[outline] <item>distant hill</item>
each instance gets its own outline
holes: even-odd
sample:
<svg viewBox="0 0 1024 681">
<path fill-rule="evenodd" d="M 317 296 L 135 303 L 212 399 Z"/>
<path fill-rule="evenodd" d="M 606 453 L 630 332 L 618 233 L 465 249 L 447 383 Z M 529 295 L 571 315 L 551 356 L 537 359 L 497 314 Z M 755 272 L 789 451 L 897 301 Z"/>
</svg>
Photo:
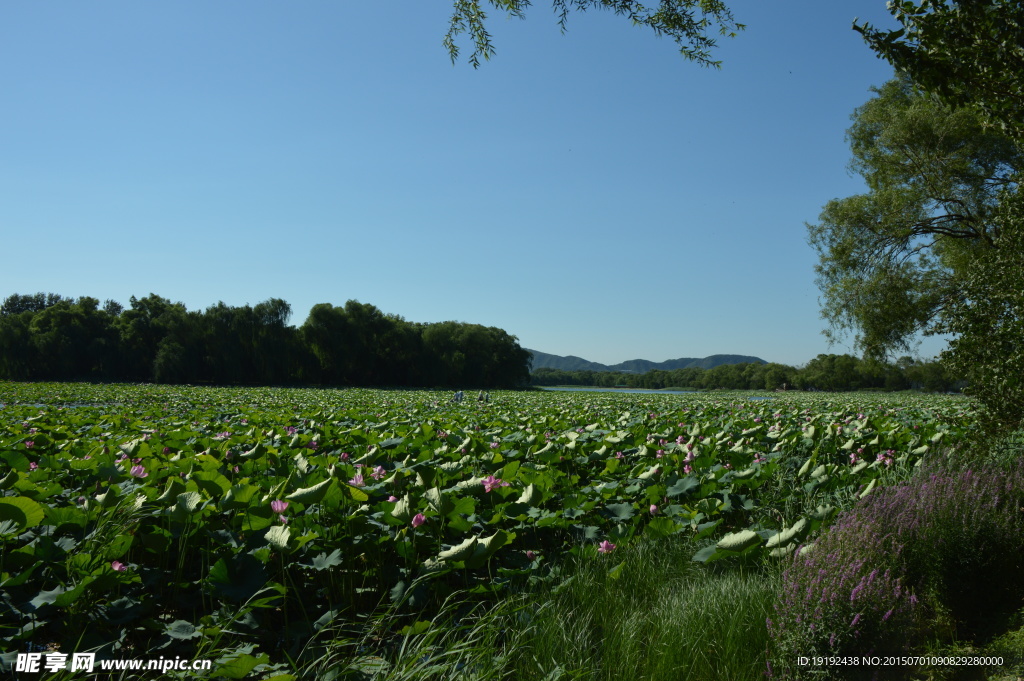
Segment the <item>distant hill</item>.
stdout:
<svg viewBox="0 0 1024 681">
<path fill-rule="evenodd" d="M 693 367 L 708 369 L 724 364 L 755 363 L 766 364 L 765 360 L 752 356 L 721 354 L 700 358 L 682 358 L 656 362 L 640 359 L 630 360 L 613 365 L 606 365 L 590 361 L 574 356 L 559 356 L 528 349 L 532 356 L 532 369 L 549 368 L 567 371 L 616 371 L 640 374 L 655 370 L 672 370 Z"/>
</svg>

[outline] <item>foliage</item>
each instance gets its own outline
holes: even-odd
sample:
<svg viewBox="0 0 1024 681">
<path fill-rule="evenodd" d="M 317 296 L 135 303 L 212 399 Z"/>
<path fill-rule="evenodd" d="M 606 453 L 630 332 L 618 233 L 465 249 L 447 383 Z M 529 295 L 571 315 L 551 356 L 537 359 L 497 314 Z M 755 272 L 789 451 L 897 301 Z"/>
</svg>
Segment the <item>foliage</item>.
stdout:
<svg viewBox="0 0 1024 681">
<path fill-rule="evenodd" d="M 557 578 L 550 568 L 558 557 L 609 558 L 639 539 L 692 537 L 702 547 L 694 558 L 715 566 L 787 555 L 804 536 L 896 469 L 904 470 L 944 440 L 962 440 L 971 424 L 970 404 L 962 398 L 855 397 L 833 402 L 796 394 L 759 401 L 686 396 L 497 393 L 492 402 L 452 402 L 448 395 L 424 392 L 249 389 L 60 384 L 0 384 L 0 458 L 7 471 L 0 480 L 0 635 L 6 650 L 56 643 L 64 649 L 96 649 L 105 655 L 191 653 L 229 641 L 246 655 L 274 655 L 273 665 L 299 658 L 308 642 L 326 625 L 355 628 L 389 602 L 403 604 L 393 626 L 412 626 L 456 591 L 485 599 Z"/>
<path fill-rule="evenodd" d="M 999 247 L 983 254 L 965 268 L 960 297 L 951 302 L 946 322 L 939 325 L 938 330 L 956 335 L 942 359 L 955 371 L 970 378 L 972 392 L 984 406 L 982 418 L 987 431 L 1003 433 L 1019 427 L 1024 419 L 1024 198 L 1019 193 L 999 209 L 998 220 L 1002 228 L 996 242 Z"/>
<path fill-rule="evenodd" d="M 153 294 L 140 299 L 132 296 L 128 310 L 109 300 L 101 310 L 96 299 L 83 297 L 76 301 L 51 294 L 13 295 L 0 307 L 0 378 L 19 380 L 125 380 L 169 383 L 326 384 L 494 388 L 520 386 L 528 381 L 529 354 L 514 337 L 497 328 L 464 323 L 412 324 L 396 315 L 387 315 L 372 305 L 349 301 L 343 306 L 315 305 L 301 328 L 288 327 L 292 307 L 276 297 L 252 306 L 231 307 L 221 302 L 200 312 L 186 310 L 185 306 Z"/>
<path fill-rule="evenodd" d="M 875 90 L 877 96 L 855 111 L 847 136 L 854 156 L 850 168 L 864 177 L 870 192 L 827 203 L 817 224 L 808 226 L 810 243 L 818 251 L 817 282 L 822 294 L 822 315 L 830 324 L 829 339 L 854 331 L 856 344 L 869 356 L 879 358 L 894 350 L 908 349 L 910 338 L 944 316 L 957 297 L 966 265 L 995 247 L 1000 228 L 995 219 L 1000 202 L 1016 191 L 1015 173 L 1024 167 L 1024 156 L 1009 138 L 985 127 L 983 118 L 972 108 L 953 110 L 917 90 L 907 79 L 898 79 Z"/>
<path fill-rule="evenodd" d="M 780 391 L 796 389 L 837 391 L 858 390 L 896 390 L 921 389 L 931 392 L 946 392 L 959 388 L 962 383 L 937 361 L 917 361 L 905 355 L 894 363 L 877 360 L 864 360 L 848 355 L 820 354 L 801 368 L 774 363 L 761 364 L 747 363 L 722 365 L 709 370 L 693 367 L 668 371 L 651 371 L 641 374 L 616 372 L 572 371 L 543 368 L 532 372 L 531 383 L 541 386 L 566 386 L 570 385 L 651 389 L 678 388 L 691 389 L 773 390 Z"/>
<path fill-rule="evenodd" d="M 888 3 L 890 11 L 902 27 L 896 31 L 883 31 L 866 24 L 855 26 L 873 50 L 930 92 L 937 93 L 950 104 L 978 106 L 1010 136 L 1020 142 L 1024 141 L 1024 6 L 1015 0 L 921 0 L 917 2 L 902 0 Z"/>
<path fill-rule="evenodd" d="M 906 484 L 876 490 L 836 522 L 815 544 L 799 549 L 783 577 L 783 590 L 771 628 L 782 672 L 799 675 L 801 670 L 793 665 L 797 655 L 826 656 L 889 654 L 914 654 L 925 641 L 926 633 L 942 633 L 947 640 L 986 640 L 1019 605 L 1024 594 L 1024 519 L 1019 510 L 1024 504 L 1024 474 L 1018 469 L 945 470 L 928 466 Z"/>
<path fill-rule="evenodd" d="M 570 8 L 581 11 L 593 8 L 610 10 L 619 15 L 628 17 L 633 24 L 648 27 L 658 36 L 667 35 L 675 41 L 683 56 L 702 65 L 718 67 L 720 63 L 711 59 L 710 51 L 717 45 L 710 32 L 715 29 L 720 35 L 734 37 L 744 26 L 736 22 L 727 6 L 719 0 L 662 0 L 655 10 L 633 0 L 553 0 L 553 8 L 558 17 L 558 23 L 564 32 Z M 486 14 L 481 0 L 454 0 L 453 12 L 444 42 L 454 63 L 460 52 L 456 39 L 467 32 L 475 45 L 468 61 L 474 68 L 478 67 L 481 58 L 488 60 L 494 55 L 495 50 L 485 26 Z M 529 0 L 490 0 L 491 5 L 512 17 L 523 18 L 526 10 L 531 4 Z"/>
<path fill-rule="evenodd" d="M 507 620 L 504 626 L 516 633 L 520 649 L 513 655 L 515 678 L 558 678 L 588 681 L 655 679 L 663 680 L 750 679 L 761 677 L 765 668 L 764 655 L 768 642 L 765 619 L 771 612 L 780 573 L 775 564 L 742 571 L 710 569 L 688 560 L 694 542 L 675 537 L 669 539 L 640 541 L 603 556 L 577 556 L 560 566 L 559 580 L 526 592 L 534 611 Z"/>
<path fill-rule="evenodd" d="M 980 216 L 991 225 L 982 242 L 991 248 L 976 248 L 951 263 L 947 254 L 937 254 L 954 276 L 945 294 L 933 297 L 944 288 L 927 281 L 908 279 L 889 288 L 894 319 L 906 314 L 912 322 L 901 327 L 890 319 L 887 327 L 898 332 L 918 326 L 941 305 L 941 313 L 933 330 L 957 336 L 944 359 L 953 370 L 970 374 L 975 392 L 986 407 L 985 426 L 991 432 L 1006 432 L 1024 421 L 1024 385 L 1019 378 L 1024 329 L 1020 323 L 1020 267 L 1024 257 L 1024 243 L 1020 239 L 1023 204 L 1017 186 L 1019 176 L 1005 176 L 994 206 Z M 1012 0 L 941 0 L 889 2 L 889 10 L 902 26 L 897 31 L 883 31 L 866 24 L 854 26 L 874 50 L 920 87 L 956 109 L 951 115 L 971 115 L 982 128 L 972 136 L 976 141 L 990 137 L 993 130 L 1001 132 L 1020 154 L 1024 142 L 1024 6 Z M 1020 164 L 1013 160 L 1007 168 L 1019 172 Z M 930 289 L 932 298 L 920 294 Z M 835 311 L 834 299 L 828 305 Z"/>
</svg>

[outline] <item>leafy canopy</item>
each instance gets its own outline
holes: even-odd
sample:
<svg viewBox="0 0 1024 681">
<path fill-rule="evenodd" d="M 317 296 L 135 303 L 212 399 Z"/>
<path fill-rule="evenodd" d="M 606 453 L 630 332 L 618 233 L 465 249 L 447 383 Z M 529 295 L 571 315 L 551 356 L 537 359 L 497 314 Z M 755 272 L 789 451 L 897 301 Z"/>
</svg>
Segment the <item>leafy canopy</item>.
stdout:
<svg viewBox="0 0 1024 681">
<path fill-rule="evenodd" d="M 972 0 L 968 1 L 922 0 L 918 3 L 905 0 L 888 2 L 889 10 L 902 27 L 896 31 L 884 31 L 867 24 L 853 26 L 865 39 L 871 48 L 899 71 L 910 75 L 916 83 L 953 105 L 976 105 L 998 126 L 1019 142 L 1024 141 L 1024 5 L 1017 0 Z"/>
<path fill-rule="evenodd" d="M 864 178 L 869 192 L 827 203 L 817 224 L 808 225 L 810 244 L 818 251 L 817 282 L 822 293 L 822 315 L 831 327 L 824 333 L 832 340 L 853 331 L 857 346 L 870 357 L 881 357 L 898 350 L 907 350 L 915 333 L 931 330 L 958 297 L 964 269 L 984 251 L 995 248 L 1001 233 L 999 205 L 1017 189 L 1015 175 L 1024 165 L 1021 149 L 1007 136 L 985 124 L 985 118 L 976 108 L 962 107 L 955 110 L 901 78 L 874 90 L 877 96 L 856 110 L 847 137 L 854 155 L 849 168 Z"/>
<path fill-rule="evenodd" d="M 627 17 L 636 25 L 649 27 L 658 36 L 667 35 L 675 41 L 683 56 L 704 66 L 720 67 L 720 62 L 711 59 L 711 51 L 716 45 L 713 32 L 733 38 L 745 26 L 736 22 L 727 6 L 719 0 L 661 0 L 653 9 L 633 0 L 552 0 L 559 26 L 565 31 L 570 10 L 585 11 L 591 8 L 605 9 Z M 496 52 L 486 26 L 487 15 L 481 0 L 454 0 L 453 12 L 444 42 L 453 62 L 458 59 L 460 49 L 456 42 L 459 36 L 468 34 L 473 43 L 473 51 L 467 61 L 475 68 L 479 66 L 481 58 L 489 60 Z M 518 18 L 524 18 L 526 9 L 531 5 L 530 0 L 489 0 L 490 6 Z"/>
<path fill-rule="evenodd" d="M 970 378 L 972 383 L 971 392 L 986 406 L 981 416 L 987 431 L 997 433 L 1019 428 L 1024 418 L 1024 196 L 1018 190 L 1000 206 L 996 220 L 1001 227 L 996 248 L 988 249 L 964 268 L 959 295 L 953 299 L 937 330 L 956 335 L 942 361 L 952 370 Z"/>
</svg>

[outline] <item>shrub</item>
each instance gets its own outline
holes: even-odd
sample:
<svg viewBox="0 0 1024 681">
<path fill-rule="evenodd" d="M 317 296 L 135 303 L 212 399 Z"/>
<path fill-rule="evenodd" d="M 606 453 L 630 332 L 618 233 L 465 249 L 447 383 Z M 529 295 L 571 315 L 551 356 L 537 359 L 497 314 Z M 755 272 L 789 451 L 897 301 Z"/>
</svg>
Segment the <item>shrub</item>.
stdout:
<svg viewBox="0 0 1024 681">
<path fill-rule="evenodd" d="M 907 654 L 920 653 L 922 644 L 932 637 L 986 640 L 1021 606 L 1024 584 L 1024 473 L 993 468 L 956 472 L 936 468 L 925 470 L 901 486 L 879 489 L 837 519 L 837 523 L 812 546 L 801 548 L 784 574 L 775 616 L 769 625 L 775 649 L 776 673 L 806 677 L 809 670 L 795 668 L 796 656 Z"/>
</svg>

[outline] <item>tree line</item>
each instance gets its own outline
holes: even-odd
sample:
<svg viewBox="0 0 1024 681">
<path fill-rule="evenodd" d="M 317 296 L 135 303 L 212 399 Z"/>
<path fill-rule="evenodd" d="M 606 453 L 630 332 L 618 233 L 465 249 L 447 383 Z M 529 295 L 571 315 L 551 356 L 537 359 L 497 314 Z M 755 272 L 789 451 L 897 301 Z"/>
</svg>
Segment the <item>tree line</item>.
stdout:
<svg viewBox="0 0 1024 681">
<path fill-rule="evenodd" d="M 932 392 L 946 392 L 959 389 L 964 382 L 949 373 L 943 364 L 937 361 L 923 361 L 904 356 L 893 362 L 859 358 L 848 355 L 820 354 L 801 368 L 775 363 L 744 363 L 720 365 L 711 369 L 692 367 L 668 371 L 656 370 L 641 374 L 618 372 L 570 371 L 547 368 L 538 369 L 532 373 L 532 384 L 540 386 L 567 385 L 660 389 L 673 387 L 690 389 L 783 390 L 789 389 L 835 391 L 864 390 L 881 390 L 892 391 L 916 389 Z"/>
<path fill-rule="evenodd" d="M 288 326 L 292 306 L 275 297 L 252 306 L 233 307 L 220 302 L 199 312 L 154 294 L 141 298 L 132 297 L 127 308 L 110 299 L 103 304 L 91 297 L 68 298 L 48 292 L 28 295 L 12 294 L 0 305 L 0 379 L 28 381 L 41 380 L 152 381 L 166 383 L 257 384 L 510 388 L 528 383 L 530 355 L 503 329 L 459 322 L 414 323 L 352 299 L 343 306 L 315 304 L 302 327 Z"/>
</svg>

